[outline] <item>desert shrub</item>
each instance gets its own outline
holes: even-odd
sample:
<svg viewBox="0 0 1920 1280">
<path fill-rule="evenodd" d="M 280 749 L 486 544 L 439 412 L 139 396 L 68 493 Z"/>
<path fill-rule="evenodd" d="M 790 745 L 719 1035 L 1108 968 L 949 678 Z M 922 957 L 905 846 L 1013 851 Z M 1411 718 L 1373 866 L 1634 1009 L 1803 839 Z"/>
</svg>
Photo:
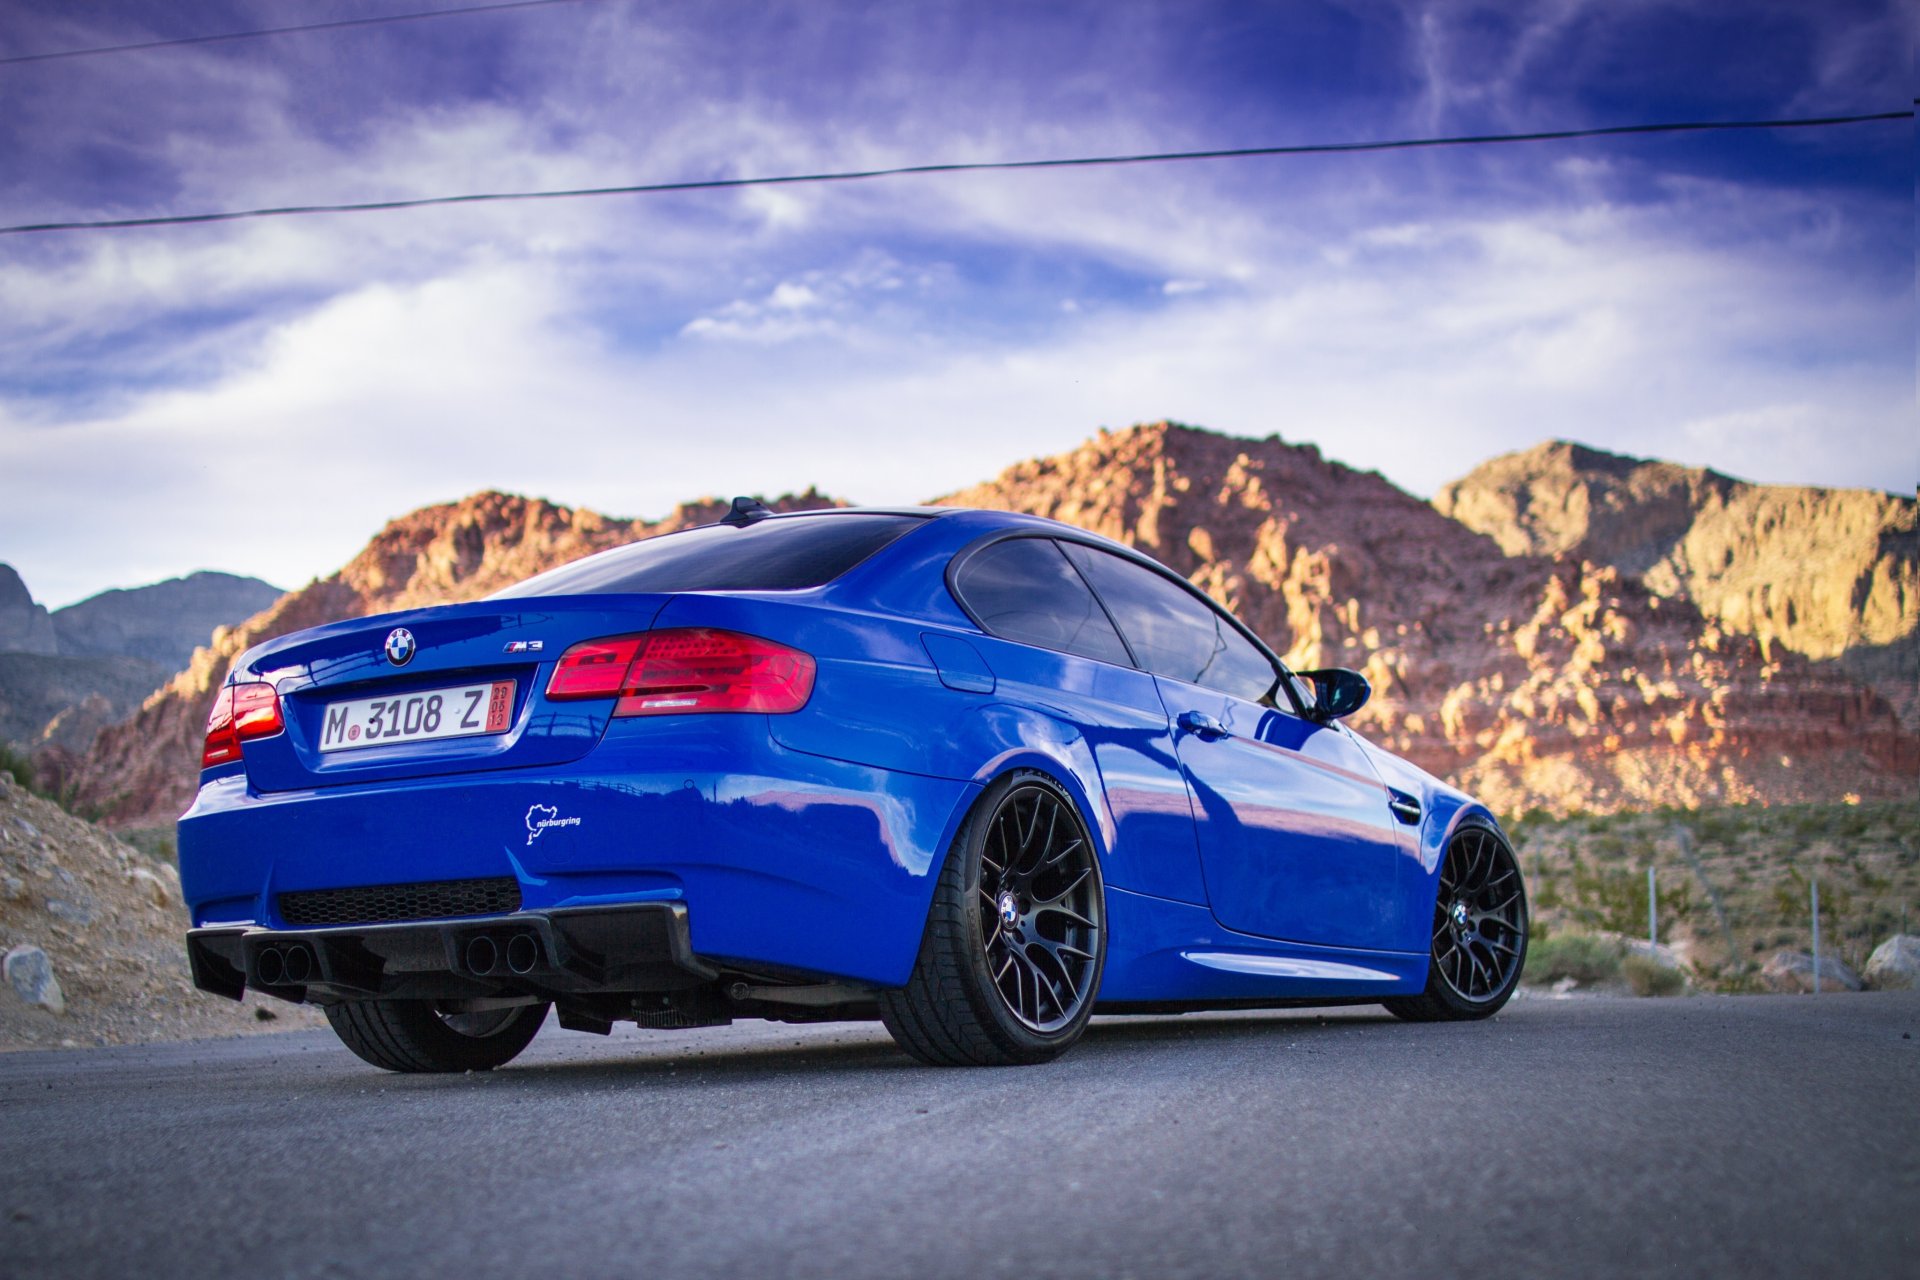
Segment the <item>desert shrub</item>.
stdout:
<svg viewBox="0 0 1920 1280">
<path fill-rule="evenodd" d="M 1560 907 L 1564 902 L 1558 879 L 1541 872 L 1532 877 L 1533 891 L 1533 906 L 1543 910 L 1550 910 Z"/>
<path fill-rule="evenodd" d="M 78 812 L 74 805 L 75 785 L 70 781 L 60 782 L 57 776 L 51 781 L 37 768 L 32 758 L 0 746 L 0 772 L 10 774 L 19 786 L 30 793 L 52 802 L 70 812 Z M 79 815 L 91 819 L 93 815 L 84 813 Z"/>
<path fill-rule="evenodd" d="M 1717 976 L 1712 989 L 1720 994 L 1740 995 L 1765 993 L 1767 989 L 1761 978 L 1759 966 L 1749 964 L 1725 971 Z"/>
<path fill-rule="evenodd" d="M 19 786 L 31 790 L 34 783 L 34 775 L 30 762 L 23 756 L 6 747 L 0 746 L 0 771 L 10 774 Z"/>
<path fill-rule="evenodd" d="M 1646 929 L 1648 902 L 1645 873 L 1611 867 L 1596 867 L 1590 870 L 1576 869 L 1567 903 L 1575 919 L 1587 927 L 1625 934 L 1637 934 Z M 1685 919 L 1691 912 L 1691 882 L 1668 875 L 1658 889 L 1659 914 L 1663 935 L 1676 919 Z"/>
<path fill-rule="evenodd" d="M 1612 862 L 1625 860 L 1629 855 L 1629 845 L 1624 837 L 1612 831 L 1607 831 L 1596 835 L 1588 841 L 1588 848 L 1601 859 Z"/>
<path fill-rule="evenodd" d="M 1649 957 L 1635 954 L 1624 957 L 1620 963 L 1620 970 L 1635 995 L 1662 997 L 1678 995 L 1685 989 L 1685 977 L 1677 970 L 1663 966 Z"/>
<path fill-rule="evenodd" d="M 1535 985 L 1549 985 L 1564 978 L 1571 978 L 1583 985 L 1614 979 L 1621 974 L 1622 948 L 1610 940 L 1589 934 L 1568 933 L 1531 940 L 1522 975 L 1523 981 Z"/>
<path fill-rule="evenodd" d="M 174 825 L 167 824 L 159 826 L 122 829 L 116 833 L 121 840 L 154 860 L 171 864 L 177 862 L 177 850 Z"/>
</svg>

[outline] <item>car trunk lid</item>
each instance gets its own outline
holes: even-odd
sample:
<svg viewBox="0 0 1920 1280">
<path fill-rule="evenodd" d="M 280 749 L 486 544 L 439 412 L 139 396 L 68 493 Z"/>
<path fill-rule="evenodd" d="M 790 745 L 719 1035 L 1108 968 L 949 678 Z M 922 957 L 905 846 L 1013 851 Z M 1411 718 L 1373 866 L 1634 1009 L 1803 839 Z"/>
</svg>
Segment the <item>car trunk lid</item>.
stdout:
<svg viewBox="0 0 1920 1280">
<path fill-rule="evenodd" d="M 279 694 L 286 731 L 244 744 L 247 779 L 258 791 L 282 791 L 430 775 L 558 764 L 577 759 L 599 742 L 611 713 L 612 701 L 549 702 L 543 693 L 554 664 L 569 646 L 582 640 L 647 631 L 670 596 L 633 594 L 474 602 L 382 615 L 314 628 L 261 646 L 236 671 L 236 680 L 269 682 Z"/>
</svg>

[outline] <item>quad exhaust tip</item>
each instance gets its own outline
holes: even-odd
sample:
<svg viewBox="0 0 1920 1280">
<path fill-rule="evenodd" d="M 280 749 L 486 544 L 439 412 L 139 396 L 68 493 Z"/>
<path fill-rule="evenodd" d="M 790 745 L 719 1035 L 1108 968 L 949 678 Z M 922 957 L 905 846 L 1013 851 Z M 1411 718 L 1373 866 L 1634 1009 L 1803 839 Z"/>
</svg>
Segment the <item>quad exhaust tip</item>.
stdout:
<svg viewBox="0 0 1920 1280">
<path fill-rule="evenodd" d="M 483 936 L 477 936 L 470 940 L 467 946 L 465 958 L 468 969 L 476 975 L 485 976 L 493 972 L 499 961 L 498 949 L 490 938 Z"/>
<path fill-rule="evenodd" d="M 291 947 L 286 950 L 284 965 L 285 981 L 291 984 L 302 985 L 312 976 L 313 964 L 311 953 L 304 947 Z"/>
<path fill-rule="evenodd" d="M 541 962 L 541 945 L 532 933 L 518 931 L 501 941 L 486 935 L 478 935 L 469 940 L 465 949 L 464 958 L 467 969 L 476 976 L 489 976 L 503 969 L 517 976 L 524 976 L 534 971 Z"/>
<path fill-rule="evenodd" d="M 486 935 L 477 935 L 468 940 L 463 957 L 467 970 L 476 976 L 485 977 L 506 970 L 517 976 L 526 976 L 540 967 L 543 947 L 532 932 L 516 932 L 502 941 Z M 254 959 L 254 980 L 256 985 L 268 987 L 305 985 L 319 974 L 317 958 L 311 947 L 301 944 L 262 947 Z"/>
<path fill-rule="evenodd" d="M 308 947 L 296 945 L 284 948 L 267 946 L 259 952 L 255 960 L 255 978 L 262 986 L 303 985 L 315 975 L 315 959 Z"/>
</svg>

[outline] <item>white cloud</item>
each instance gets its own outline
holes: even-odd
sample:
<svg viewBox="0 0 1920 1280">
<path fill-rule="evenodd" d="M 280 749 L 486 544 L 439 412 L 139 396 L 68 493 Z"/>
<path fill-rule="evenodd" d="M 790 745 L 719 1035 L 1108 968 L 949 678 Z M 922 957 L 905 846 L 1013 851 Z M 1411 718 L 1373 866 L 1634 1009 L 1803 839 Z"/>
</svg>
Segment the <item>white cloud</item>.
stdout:
<svg viewBox="0 0 1920 1280">
<path fill-rule="evenodd" d="M 1070 447 L 1098 427 L 1167 416 L 1254 436 L 1276 431 L 1425 493 L 1487 456 L 1556 435 L 1708 465 L 1764 480 L 1900 486 L 1919 471 L 1913 441 L 1890 431 L 1910 413 L 1911 382 L 1883 367 L 1840 360 L 1790 368 L 1775 357 L 1822 331 L 1870 335 L 1902 324 L 1900 308 L 1827 287 L 1798 260 L 1691 246 L 1662 220 L 1599 209 L 1580 216 L 1431 222 L 1417 237 L 1355 232 L 1343 261 L 1244 290 L 1183 296 L 1177 309 L 1085 311 L 1038 338 L 925 340 L 923 329 L 867 310 L 909 271 L 877 256 L 779 281 L 688 326 L 688 336 L 639 352 L 607 344 L 577 322 L 578 282 L 535 261 L 481 261 L 416 284 L 368 285 L 276 327 L 251 360 L 203 386 L 150 394 L 122 412 L 51 428 L 0 421 L 0 471 L 9 476 L 0 537 L 42 595 L 57 600 L 102 585 L 102 564 L 122 583 L 214 564 L 293 583 L 335 567 L 390 515 L 492 485 L 627 514 L 654 514 L 699 493 L 773 492 L 815 484 L 858 501 L 914 502 L 986 477 L 1018 459 Z M 1800 309 L 1779 306 L 1781 296 L 1828 298 Z"/>
<path fill-rule="evenodd" d="M 822 302 L 819 295 L 807 285 L 783 280 L 766 299 L 769 306 L 776 309 L 795 311 L 816 307 Z"/>
</svg>

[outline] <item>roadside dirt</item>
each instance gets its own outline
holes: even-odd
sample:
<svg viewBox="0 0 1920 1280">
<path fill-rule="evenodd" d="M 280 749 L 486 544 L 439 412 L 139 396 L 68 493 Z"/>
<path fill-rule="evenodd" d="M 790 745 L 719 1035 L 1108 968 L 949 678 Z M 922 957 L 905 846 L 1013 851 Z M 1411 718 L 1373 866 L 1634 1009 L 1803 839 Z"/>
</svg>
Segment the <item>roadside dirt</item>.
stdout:
<svg viewBox="0 0 1920 1280">
<path fill-rule="evenodd" d="M 38 947 L 46 954 L 66 1007 L 61 1014 L 23 999 L 11 983 L 0 982 L 0 1050 L 87 1046 L 226 1036 L 318 1026 L 325 1021 L 318 1011 L 252 996 L 240 1005 L 192 988 L 182 939 L 188 926 L 176 870 L 20 787 L 9 773 L 0 772 L 0 954 L 18 947 Z"/>
</svg>

